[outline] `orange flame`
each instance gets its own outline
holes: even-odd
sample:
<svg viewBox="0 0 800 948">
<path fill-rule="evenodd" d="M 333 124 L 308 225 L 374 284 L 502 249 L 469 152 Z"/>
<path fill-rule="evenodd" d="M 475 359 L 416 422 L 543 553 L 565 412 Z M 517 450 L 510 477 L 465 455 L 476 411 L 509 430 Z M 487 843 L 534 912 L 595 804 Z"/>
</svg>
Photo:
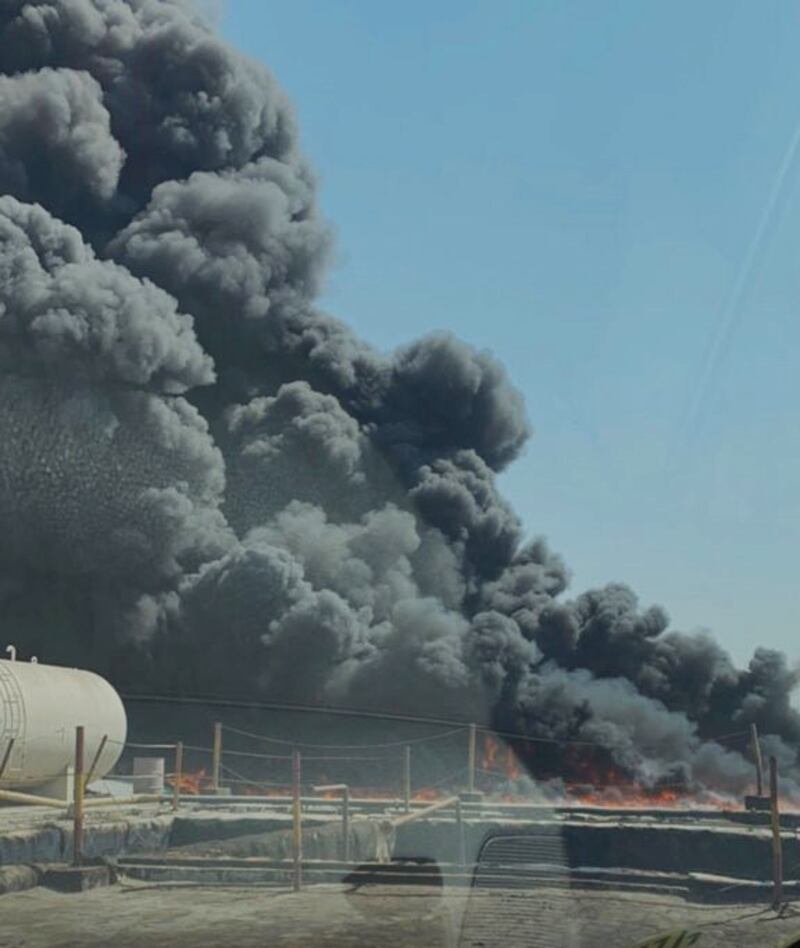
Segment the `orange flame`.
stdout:
<svg viewBox="0 0 800 948">
<path fill-rule="evenodd" d="M 523 772 L 518 758 L 510 744 L 505 746 L 504 760 L 501 761 L 501 746 L 495 737 L 489 733 L 484 734 L 483 752 L 481 764 L 483 771 L 494 772 L 504 775 L 509 781 L 515 781 L 519 779 Z"/>
<path fill-rule="evenodd" d="M 649 808 L 673 808 L 692 804 L 692 797 L 673 789 L 652 789 L 640 787 L 630 783 L 597 787 L 588 787 L 584 785 L 571 785 L 566 788 L 569 801 L 585 805 L 602 807 Z"/>
<path fill-rule="evenodd" d="M 176 778 L 181 793 L 192 795 L 197 795 L 201 793 L 204 785 L 209 782 L 204 768 L 194 773 L 188 772 L 184 772 L 178 776 L 174 774 L 169 776 L 166 781 L 170 786 L 174 788 L 176 783 Z"/>
<path fill-rule="evenodd" d="M 489 771 L 497 769 L 497 758 L 499 746 L 497 741 L 492 734 L 486 733 L 484 737 L 482 763 L 482 768 Z"/>
<path fill-rule="evenodd" d="M 443 796 L 442 792 L 435 788 L 429 787 L 427 788 L 421 788 L 414 792 L 412 799 L 416 801 L 434 802 Z"/>
<path fill-rule="evenodd" d="M 518 759 L 512 747 L 508 744 L 507 749 L 505 770 L 506 776 L 509 780 L 518 780 L 521 775 L 521 767 Z"/>
<path fill-rule="evenodd" d="M 608 808 L 665 808 L 712 807 L 722 811 L 742 808 L 739 801 L 720 793 L 688 786 L 649 787 L 638 784 L 632 778 L 609 763 L 576 754 L 566 761 L 571 778 L 565 782 L 563 803 Z M 484 737 L 481 758 L 483 769 L 491 775 L 504 776 L 510 785 L 503 789 L 494 784 L 493 800 L 509 802 L 530 802 L 530 795 L 516 792 L 512 784 L 525 772 L 513 748 L 507 745 L 504 750 L 493 735 L 486 733 Z M 234 792 L 248 796 L 267 798 L 285 798 L 291 795 L 291 786 L 260 785 L 232 780 Z M 211 781 L 204 768 L 194 772 L 183 772 L 178 779 L 181 793 L 188 795 L 203 794 L 209 787 Z M 396 801 L 400 795 L 396 789 L 350 786 L 350 796 L 355 799 Z M 419 787 L 412 793 L 412 799 L 421 802 L 434 802 L 453 792 L 454 788 Z M 780 798 L 781 811 L 798 812 L 798 800 Z M 318 799 L 334 801 L 342 799 L 339 791 L 324 791 Z M 167 782 L 172 788 L 175 784 L 175 775 L 169 775 Z"/>
</svg>

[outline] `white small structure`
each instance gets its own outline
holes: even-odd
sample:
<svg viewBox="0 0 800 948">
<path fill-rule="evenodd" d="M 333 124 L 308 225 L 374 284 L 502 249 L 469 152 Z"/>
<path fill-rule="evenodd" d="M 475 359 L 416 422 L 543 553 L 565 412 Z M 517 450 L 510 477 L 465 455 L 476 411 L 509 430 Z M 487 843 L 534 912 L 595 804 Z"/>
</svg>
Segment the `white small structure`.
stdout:
<svg viewBox="0 0 800 948">
<path fill-rule="evenodd" d="M 76 726 L 83 725 L 85 732 L 84 767 L 89 769 L 104 736 L 108 738 L 94 768 L 93 779 L 101 779 L 114 767 L 122 752 L 127 734 L 127 719 L 121 699 L 109 683 L 94 673 L 78 669 L 15 660 L 15 652 L 10 660 L 0 659 L 0 764 L 12 738 L 13 745 L 0 778 L 0 789 L 35 791 L 40 794 L 66 798 L 74 761 Z"/>
<path fill-rule="evenodd" d="M 160 795 L 164 792 L 165 782 L 165 761 L 163 757 L 135 757 L 133 761 L 133 794 L 151 794 Z"/>
</svg>

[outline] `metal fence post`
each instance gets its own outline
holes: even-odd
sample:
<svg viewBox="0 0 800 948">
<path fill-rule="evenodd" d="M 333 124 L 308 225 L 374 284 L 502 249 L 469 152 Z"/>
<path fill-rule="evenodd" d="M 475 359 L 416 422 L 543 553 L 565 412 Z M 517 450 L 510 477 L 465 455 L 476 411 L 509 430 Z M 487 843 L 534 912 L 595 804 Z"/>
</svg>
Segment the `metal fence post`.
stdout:
<svg viewBox="0 0 800 948">
<path fill-rule="evenodd" d="M 292 806 L 293 828 L 292 838 L 293 848 L 293 891 L 300 891 L 302 884 L 302 825 L 301 802 L 301 758 L 299 750 L 294 750 L 292 754 Z"/>
<path fill-rule="evenodd" d="M 404 808 L 406 813 L 410 812 L 411 789 L 411 745 L 406 745 L 404 749 L 403 774 L 403 790 Z"/>
<path fill-rule="evenodd" d="M 350 860 L 350 795 L 349 786 L 344 786 L 342 793 L 342 826 L 343 848 L 343 861 L 347 864 Z"/>
<path fill-rule="evenodd" d="M 468 762 L 468 791 L 473 794 L 475 790 L 476 747 L 476 726 L 474 723 L 469 725 Z"/>
<path fill-rule="evenodd" d="M 465 828 L 463 818 L 462 802 L 459 798 L 455 803 L 457 833 L 458 839 L 458 860 L 459 866 L 463 867 L 466 863 L 466 851 Z"/>
<path fill-rule="evenodd" d="M 222 755 L 222 723 L 217 721 L 214 725 L 213 737 L 212 766 L 212 789 L 215 793 L 219 790 L 220 784 L 221 759 Z"/>
<path fill-rule="evenodd" d="M 75 728 L 75 752 L 73 778 L 73 865 L 80 866 L 82 861 L 84 826 L 84 758 L 85 736 L 84 726 L 80 725 Z"/>
<path fill-rule="evenodd" d="M 769 760 L 770 776 L 770 797 L 773 855 L 773 898 L 772 907 L 777 910 L 783 902 L 783 869 L 782 846 L 780 831 L 780 820 L 778 798 L 777 762 L 775 757 L 771 756 Z"/>
<path fill-rule="evenodd" d="M 763 762 L 760 745 L 757 726 L 754 722 L 751 725 L 751 738 L 756 767 L 757 789 L 757 797 L 763 797 Z"/>
<path fill-rule="evenodd" d="M 173 795 L 172 806 L 173 810 L 177 810 L 179 806 L 181 789 L 183 765 L 183 742 L 179 740 L 175 746 L 175 759 L 173 781 Z"/>
</svg>

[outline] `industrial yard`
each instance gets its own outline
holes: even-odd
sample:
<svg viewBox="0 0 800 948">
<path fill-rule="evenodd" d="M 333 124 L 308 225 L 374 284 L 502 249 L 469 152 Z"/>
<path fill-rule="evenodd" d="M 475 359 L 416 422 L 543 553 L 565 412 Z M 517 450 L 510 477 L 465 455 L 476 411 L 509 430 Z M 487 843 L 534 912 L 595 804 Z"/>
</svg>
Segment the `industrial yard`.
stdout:
<svg viewBox="0 0 800 948">
<path fill-rule="evenodd" d="M 258 2 L 207 0 L 0 0 L 0 948 L 378 948 L 800 948 L 800 703 L 797 482 L 798 172 L 796 4 L 759 4 Z"/>
<path fill-rule="evenodd" d="M 332 800 L 303 798 L 302 875 L 299 892 L 294 890 L 291 805 L 283 801 L 186 798 L 175 811 L 171 799 L 86 813 L 84 862 L 91 890 L 71 893 L 62 868 L 69 862 L 71 822 L 67 815 L 39 808 L 8 807 L 0 811 L 0 874 L 7 893 L 0 898 L 0 944 L 3 948 L 66 945 L 212 945 L 359 946 L 390 943 L 398 946 L 597 945 L 614 936 L 622 946 L 677 927 L 702 932 L 701 945 L 777 945 L 800 929 L 800 919 L 790 904 L 800 893 L 788 877 L 782 912 L 770 909 L 769 836 L 762 814 L 538 806 L 490 800 L 463 804 L 460 825 L 451 806 L 413 801 L 409 820 L 402 800 L 351 801 L 349 861 L 342 860 L 341 803 Z M 471 870 L 482 842 L 491 837 L 526 843 L 524 862 L 507 846 L 502 856 Z M 786 814 L 782 833 L 787 866 L 798 864 L 797 819 Z M 380 849 L 388 837 L 390 862 Z M 60 864 L 63 871 L 48 879 L 47 873 Z"/>
<path fill-rule="evenodd" d="M 7 722 L 0 773 L 0 946 L 107 945 L 212 945 L 361 946 L 381 944 L 490 948 L 495 945 L 589 946 L 608 943 L 631 944 L 670 930 L 686 931 L 687 944 L 777 945 L 800 930 L 793 902 L 800 899 L 800 814 L 780 805 L 774 760 L 767 795 L 764 765 L 756 754 L 757 794 L 745 799 L 710 800 L 623 784 L 566 787 L 558 800 L 525 774 L 513 746 L 480 725 L 357 717 L 350 720 L 285 708 L 216 720 L 194 707 L 172 723 L 183 739 L 157 740 L 163 715 L 137 711 L 131 738 L 125 709 L 113 689 L 97 677 L 74 669 L 5 661 L 1 677 Z M 45 720 L 42 693 L 47 686 L 71 689 L 77 695 L 64 723 Z M 756 731 L 733 737 L 759 741 Z M 80 703 L 91 695 L 91 716 Z"/>
</svg>

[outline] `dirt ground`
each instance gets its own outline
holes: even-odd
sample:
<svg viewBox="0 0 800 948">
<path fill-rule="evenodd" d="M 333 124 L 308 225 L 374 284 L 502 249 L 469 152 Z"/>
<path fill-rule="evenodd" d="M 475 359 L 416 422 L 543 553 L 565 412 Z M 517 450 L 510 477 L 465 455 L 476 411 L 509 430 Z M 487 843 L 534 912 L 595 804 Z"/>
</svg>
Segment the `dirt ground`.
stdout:
<svg viewBox="0 0 800 948">
<path fill-rule="evenodd" d="M 485 891 L 470 894 L 466 889 L 441 890 L 417 887 L 368 886 L 352 893 L 339 885 L 316 885 L 298 894 L 278 889 L 147 885 L 127 883 L 78 895 L 63 895 L 40 888 L 0 897 L 0 948 L 108 948 L 146 948 L 216 948 L 220 946 L 305 948 L 527 948 L 626 948 L 649 936 L 680 927 L 702 932 L 697 948 L 734 945 L 743 948 L 775 948 L 800 929 L 800 915 L 790 908 L 784 919 L 757 906 L 700 906 L 665 896 L 563 892 Z"/>
</svg>

